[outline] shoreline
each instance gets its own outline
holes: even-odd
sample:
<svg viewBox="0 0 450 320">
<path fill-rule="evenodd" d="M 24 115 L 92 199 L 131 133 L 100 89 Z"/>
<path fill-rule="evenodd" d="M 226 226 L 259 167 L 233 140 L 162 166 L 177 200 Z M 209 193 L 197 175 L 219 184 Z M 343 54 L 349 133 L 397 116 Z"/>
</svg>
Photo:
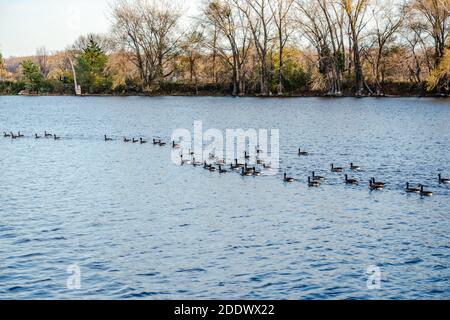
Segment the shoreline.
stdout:
<svg viewBox="0 0 450 320">
<path fill-rule="evenodd" d="M 281 96 L 277 95 L 265 96 L 248 94 L 250 95 L 235 96 L 224 94 L 156 94 L 152 95 L 148 94 L 83 94 L 81 95 L 69 94 L 0 94 L 0 97 L 81 97 L 79 98 L 88 97 L 219 97 L 242 98 L 251 98 L 272 99 L 276 98 L 280 99 L 299 98 L 328 98 L 332 99 L 347 98 L 420 98 L 438 98 L 445 99 L 450 97 L 449 95 L 439 95 L 435 94 L 423 95 L 383 95 L 379 96 L 373 95 L 363 95 L 359 96 L 353 95 L 331 95 L 321 94 L 285 95 Z"/>
</svg>

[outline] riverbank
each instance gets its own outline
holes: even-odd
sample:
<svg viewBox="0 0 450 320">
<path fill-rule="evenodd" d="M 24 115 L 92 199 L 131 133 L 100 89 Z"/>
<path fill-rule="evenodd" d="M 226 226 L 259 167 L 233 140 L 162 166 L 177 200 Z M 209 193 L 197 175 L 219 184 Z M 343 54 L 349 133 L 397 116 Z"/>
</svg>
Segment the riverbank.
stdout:
<svg viewBox="0 0 450 320">
<path fill-rule="evenodd" d="M 134 93 L 132 94 L 84 94 L 80 95 L 70 94 L 0 94 L 0 97 L 12 96 L 35 97 L 43 97 L 47 96 L 52 97 L 224 97 L 247 98 L 304 98 L 318 97 L 321 98 L 394 98 L 449 98 L 449 95 L 445 94 L 439 94 L 409 95 L 339 95 L 317 94 L 306 94 L 274 95 L 266 96 L 249 94 L 245 95 L 233 96 L 229 94 L 190 94 L 186 93 L 172 94 L 138 94 Z"/>
</svg>

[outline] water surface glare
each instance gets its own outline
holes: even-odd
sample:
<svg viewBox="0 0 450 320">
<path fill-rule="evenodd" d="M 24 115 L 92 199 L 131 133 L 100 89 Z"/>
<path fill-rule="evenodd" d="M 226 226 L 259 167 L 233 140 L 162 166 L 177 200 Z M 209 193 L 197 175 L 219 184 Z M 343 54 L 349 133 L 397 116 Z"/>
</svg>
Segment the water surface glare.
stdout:
<svg viewBox="0 0 450 320">
<path fill-rule="evenodd" d="M 450 178 L 450 100 L 405 98 L 387 99 L 339 99 L 305 98 L 294 99 L 147 97 L 0 97 L 0 132 L 21 131 L 26 137 L 16 140 L 0 137 L 0 299 L 106 299 L 201 299 L 353 299 L 450 299 L 450 185 L 438 184 L 437 173 Z M 204 128 L 280 129 L 280 171 L 273 176 L 243 177 L 235 173 L 221 175 L 190 166 L 178 166 L 170 161 L 170 148 L 102 140 L 105 133 L 114 138 L 160 136 L 168 141 L 173 130 L 179 128 L 193 129 L 193 120 L 202 120 Z M 361 172 L 348 172 L 349 176 L 361 180 L 360 186 L 345 186 L 342 173 L 330 173 L 330 162 L 347 168 L 351 161 L 363 167 Z M 423 184 L 435 194 L 430 199 L 403 192 L 406 181 Z M 380 289 L 368 289 L 366 269 L 371 265 L 378 266 L 382 276 Z M 81 289 L 66 288 L 69 265 L 79 265 L 81 272 Z M 312 170 L 328 178 L 320 188 L 308 188 L 305 180 Z M 372 176 L 388 184 L 384 191 L 370 192 L 366 182 Z M 45 130 L 58 134 L 63 140 L 33 139 L 34 133 L 43 134 Z M 282 183 L 283 171 L 300 180 L 291 184 Z M 309 157 L 297 157 L 299 146 L 311 153 Z"/>
</svg>

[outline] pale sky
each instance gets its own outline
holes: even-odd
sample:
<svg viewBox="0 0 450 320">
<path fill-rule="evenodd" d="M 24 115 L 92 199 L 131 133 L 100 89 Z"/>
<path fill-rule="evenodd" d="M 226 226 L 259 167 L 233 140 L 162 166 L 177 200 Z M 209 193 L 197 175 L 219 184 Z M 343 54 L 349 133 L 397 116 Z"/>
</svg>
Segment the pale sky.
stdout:
<svg viewBox="0 0 450 320">
<path fill-rule="evenodd" d="M 74 41 L 80 35 L 90 33 L 106 33 L 110 26 L 108 18 L 109 5 L 114 0 L 0 0 L 0 51 L 4 57 L 33 55 L 38 47 L 44 46 L 50 51 L 63 49 Z M 199 0 L 184 0 L 184 12 L 193 13 L 198 7 Z"/>
</svg>

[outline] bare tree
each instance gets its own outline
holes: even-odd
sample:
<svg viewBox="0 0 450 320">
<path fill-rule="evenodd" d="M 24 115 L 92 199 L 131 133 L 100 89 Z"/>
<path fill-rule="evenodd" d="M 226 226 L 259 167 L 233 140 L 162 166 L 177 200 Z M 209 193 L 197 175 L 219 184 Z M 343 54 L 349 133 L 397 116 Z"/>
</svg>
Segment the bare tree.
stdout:
<svg viewBox="0 0 450 320">
<path fill-rule="evenodd" d="M 362 68 L 361 55 L 360 41 L 362 32 L 366 26 L 368 21 L 365 16 L 367 9 L 368 0 L 340 0 L 343 8 L 347 16 L 349 29 L 349 39 L 351 40 L 351 44 L 353 60 L 355 80 L 355 95 L 361 95 L 363 90 L 364 85 L 364 81 Z"/>
<path fill-rule="evenodd" d="M 91 40 L 95 42 L 104 53 L 110 54 L 114 52 L 114 44 L 113 39 L 107 35 L 103 34 L 90 33 L 86 35 L 82 35 L 77 38 L 71 48 L 71 50 L 80 51 L 81 51 L 88 46 Z"/>
<path fill-rule="evenodd" d="M 271 25 L 274 19 L 274 15 L 271 11 L 268 4 L 268 0 L 232 0 L 235 4 L 244 14 L 248 22 L 249 27 L 253 36 L 253 40 L 259 60 L 260 74 L 260 91 L 261 95 L 266 96 L 270 94 L 269 81 L 270 49 L 272 37 L 271 31 Z"/>
<path fill-rule="evenodd" d="M 223 61 L 231 67 L 232 71 L 232 80 L 233 88 L 232 93 L 234 96 L 245 93 L 245 81 L 243 73 L 243 67 L 248 55 L 250 46 L 250 37 L 245 17 L 242 11 L 237 8 L 232 0 L 212 0 L 207 5 L 204 11 L 205 22 L 218 31 L 218 34 L 213 33 L 215 37 L 210 41 L 205 42 L 211 49 L 221 57 Z M 215 38 L 219 34 L 223 39 Z"/>
<path fill-rule="evenodd" d="M 195 30 L 188 32 L 185 38 L 180 45 L 180 50 L 181 48 L 183 58 L 187 61 L 189 72 L 190 82 L 195 84 L 197 89 L 198 83 L 197 62 L 201 59 L 202 55 L 202 45 L 204 41 L 204 37 L 203 30 Z"/>
<path fill-rule="evenodd" d="M 296 20 L 300 27 L 303 36 L 313 45 L 316 50 L 318 57 L 319 72 L 326 77 L 328 85 L 328 93 L 332 95 L 341 95 L 341 89 L 342 73 L 345 67 L 345 62 L 346 56 L 344 42 L 344 34 L 346 29 L 344 12 L 341 6 L 333 2 L 322 0 L 316 0 L 312 1 L 304 0 L 296 0 Z"/>
<path fill-rule="evenodd" d="M 377 1 L 370 9 L 374 25 L 373 30 L 370 34 L 371 43 L 368 46 L 366 54 L 367 60 L 372 67 L 372 72 L 377 95 L 381 95 L 383 90 L 384 76 L 385 72 L 384 59 L 386 56 L 386 48 L 392 41 L 394 36 L 400 28 L 403 22 L 403 13 L 400 8 L 390 1 Z"/>
<path fill-rule="evenodd" d="M 284 49 L 291 34 L 292 34 L 293 30 L 289 14 L 293 5 L 294 0 L 273 0 L 269 2 L 269 6 L 274 17 L 274 23 L 276 27 L 276 31 L 278 42 L 278 57 L 279 61 L 278 74 L 278 95 L 283 95 L 283 75 Z"/>
<path fill-rule="evenodd" d="M 132 53 L 131 57 L 132 61 L 139 70 L 143 91 L 148 90 L 156 81 L 160 83 L 173 72 L 172 63 L 177 54 L 177 50 L 182 34 L 176 33 L 179 20 L 181 16 L 180 9 L 177 5 L 165 0 L 118 0 L 113 4 L 112 9 L 113 32 L 117 45 L 124 50 Z"/>
<path fill-rule="evenodd" d="M 36 54 L 36 59 L 38 66 L 39 64 L 41 74 L 46 78 L 48 75 L 50 71 L 50 68 L 48 60 L 49 53 L 45 47 L 41 47 L 37 49 Z"/>
<path fill-rule="evenodd" d="M 406 6 L 409 14 L 408 19 L 411 20 L 413 25 L 420 25 L 424 32 L 424 35 L 431 38 L 434 49 L 434 68 L 438 65 L 444 53 L 445 46 L 450 37 L 449 29 L 450 27 L 450 0 L 410 0 Z"/>
</svg>

